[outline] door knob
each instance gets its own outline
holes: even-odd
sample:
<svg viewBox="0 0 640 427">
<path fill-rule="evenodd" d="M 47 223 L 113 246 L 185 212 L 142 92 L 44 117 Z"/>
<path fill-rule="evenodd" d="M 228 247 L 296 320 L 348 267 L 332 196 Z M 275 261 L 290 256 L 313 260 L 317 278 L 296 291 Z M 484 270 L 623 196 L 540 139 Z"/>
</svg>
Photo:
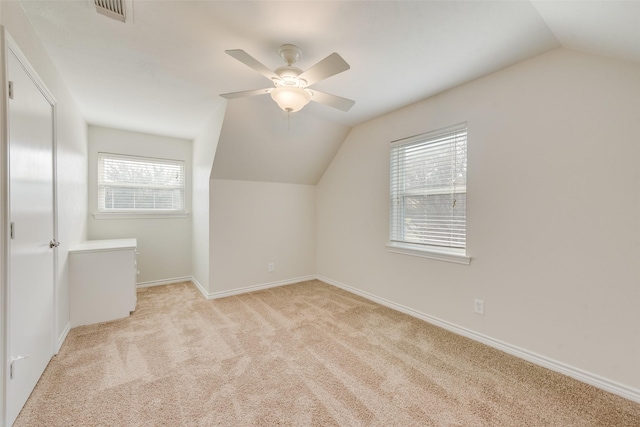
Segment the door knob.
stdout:
<svg viewBox="0 0 640 427">
<path fill-rule="evenodd" d="M 49 244 L 50 248 L 58 247 L 60 244 L 60 242 L 59 242 L 54 239 L 52 240 L 51 240 Z"/>
</svg>

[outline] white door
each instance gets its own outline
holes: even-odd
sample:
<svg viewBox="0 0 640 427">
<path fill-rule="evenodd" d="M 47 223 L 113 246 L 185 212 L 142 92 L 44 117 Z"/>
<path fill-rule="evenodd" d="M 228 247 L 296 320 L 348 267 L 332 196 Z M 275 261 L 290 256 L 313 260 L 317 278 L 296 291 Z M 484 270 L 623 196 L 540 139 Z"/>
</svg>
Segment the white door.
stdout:
<svg viewBox="0 0 640 427">
<path fill-rule="evenodd" d="M 50 248 L 50 241 L 54 243 L 53 130 L 53 105 L 40 89 L 23 63 L 10 48 L 7 52 L 8 79 L 10 83 L 8 117 L 9 143 L 9 219 L 12 225 L 9 260 L 7 352 L 9 357 L 9 374 L 7 378 L 7 400 L 6 413 L 8 426 L 12 425 L 53 355 L 54 295 L 54 248 Z"/>
</svg>

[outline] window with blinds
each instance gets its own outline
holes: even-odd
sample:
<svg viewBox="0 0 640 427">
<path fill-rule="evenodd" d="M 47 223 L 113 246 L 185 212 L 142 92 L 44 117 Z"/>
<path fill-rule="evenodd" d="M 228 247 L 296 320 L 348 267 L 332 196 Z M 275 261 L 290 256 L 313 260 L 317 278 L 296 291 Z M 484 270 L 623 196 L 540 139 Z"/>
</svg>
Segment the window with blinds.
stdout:
<svg viewBox="0 0 640 427">
<path fill-rule="evenodd" d="M 467 159 L 467 130 L 466 123 L 460 124 L 402 140 L 392 142 L 390 153 L 390 239 L 392 243 L 408 244 L 414 247 L 426 249 L 447 248 L 462 251 L 466 248 L 466 181 Z"/>
<path fill-rule="evenodd" d="M 167 160 L 102 153 L 98 153 L 98 208 L 100 212 L 141 212 L 180 213 L 184 212 L 185 178 L 185 166 L 183 161 Z"/>
</svg>

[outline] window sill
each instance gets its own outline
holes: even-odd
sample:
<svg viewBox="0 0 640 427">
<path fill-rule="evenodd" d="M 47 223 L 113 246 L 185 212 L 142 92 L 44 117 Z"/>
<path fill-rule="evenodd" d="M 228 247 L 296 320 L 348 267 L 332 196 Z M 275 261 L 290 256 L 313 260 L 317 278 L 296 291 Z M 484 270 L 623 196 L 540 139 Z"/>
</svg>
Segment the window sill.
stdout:
<svg viewBox="0 0 640 427">
<path fill-rule="evenodd" d="M 178 213 L 147 212 L 142 213 L 130 212 L 97 212 L 93 213 L 93 217 L 97 220 L 112 219 L 159 219 L 182 218 L 186 218 L 190 216 L 190 213 L 186 212 Z"/>
<path fill-rule="evenodd" d="M 427 258 L 437 260 L 467 265 L 469 265 L 472 258 L 459 252 L 452 250 L 429 248 L 397 243 L 387 243 L 387 251 L 395 253 Z"/>
</svg>

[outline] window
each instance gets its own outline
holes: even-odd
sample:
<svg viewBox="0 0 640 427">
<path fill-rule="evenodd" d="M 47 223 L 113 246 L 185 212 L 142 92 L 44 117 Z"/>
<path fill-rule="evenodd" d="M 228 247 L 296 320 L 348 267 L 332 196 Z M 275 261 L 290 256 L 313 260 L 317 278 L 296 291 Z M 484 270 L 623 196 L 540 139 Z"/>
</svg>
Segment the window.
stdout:
<svg viewBox="0 0 640 427">
<path fill-rule="evenodd" d="M 467 158 L 467 132 L 466 123 L 457 125 L 401 140 L 392 142 L 390 154 L 390 241 L 389 250 L 468 264 L 469 259 L 465 255 L 466 243 L 466 180 Z M 442 256 L 430 256 L 425 252 L 433 252 Z"/>
<path fill-rule="evenodd" d="M 184 213 L 185 179 L 185 167 L 183 161 L 168 160 L 120 155 L 105 153 L 98 153 L 98 212 L 151 213 Z"/>
</svg>

